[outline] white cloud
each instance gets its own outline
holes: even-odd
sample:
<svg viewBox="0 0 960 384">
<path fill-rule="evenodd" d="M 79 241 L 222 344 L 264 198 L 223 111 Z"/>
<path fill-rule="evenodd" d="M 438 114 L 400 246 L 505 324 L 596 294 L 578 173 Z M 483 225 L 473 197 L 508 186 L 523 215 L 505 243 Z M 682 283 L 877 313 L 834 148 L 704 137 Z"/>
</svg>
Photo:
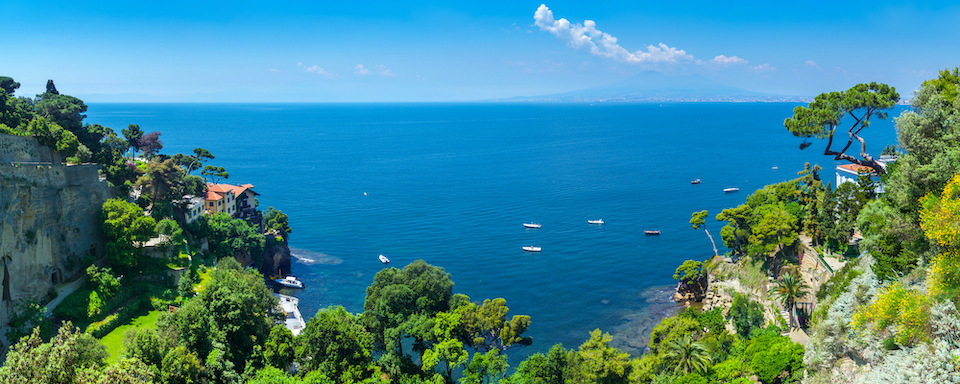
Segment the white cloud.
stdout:
<svg viewBox="0 0 960 384">
<path fill-rule="evenodd" d="M 361 64 L 357 64 L 355 68 L 355 74 L 362 76 L 370 74 L 370 71 Z"/>
<path fill-rule="evenodd" d="M 392 71 L 381 64 L 381 65 L 376 66 L 375 68 L 379 74 L 385 77 L 394 77 L 396 76 Z"/>
<path fill-rule="evenodd" d="M 805 67 L 812 67 L 819 68 L 819 67 L 815 62 L 811 60 L 807 60 L 804 64 Z"/>
<path fill-rule="evenodd" d="M 739 65 L 748 63 L 748 60 L 743 59 L 735 56 L 728 57 L 724 55 L 719 55 L 714 58 L 710 62 L 721 65 L 728 65 L 735 64 Z"/>
<path fill-rule="evenodd" d="M 750 69 L 756 72 L 772 72 L 776 71 L 776 68 L 772 66 L 768 63 L 766 63 L 759 65 L 750 67 Z"/>
<path fill-rule="evenodd" d="M 555 21 L 552 11 L 543 3 L 534 14 L 535 24 L 542 31 L 547 31 L 574 49 L 588 49 L 590 53 L 596 56 L 613 59 L 630 64 L 655 63 L 674 63 L 678 61 L 693 60 L 693 56 L 682 50 L 668 46 L 661 42 L 656 46 L 652 45 L 646 46 L 646 51 L 640 50 L 631 52 L 617 44 L 617 38 L 598 30 L 594 21 L 586 20 L 582 24 L 572 24 L 564 18 Z"/>
<path fill-rule="evenodd" d="M 278 69 L 277 69 L 272 69 L 269 71 L 276 73 L 278 73 L 282 71 Z"/>
<path fill-rule="evenodd" d="M 331 79 L 338 77 L 338 75 L 325 71 L 325 69 L 320 67 L 317 65 L 311 66 L 313 67 L 308 67 L 302 64 L 302 62 L 298 62 L 298 66 L 304 68 L 305 72 L 316 73 L 317 75 L 321 75 Z"/>
</svg>

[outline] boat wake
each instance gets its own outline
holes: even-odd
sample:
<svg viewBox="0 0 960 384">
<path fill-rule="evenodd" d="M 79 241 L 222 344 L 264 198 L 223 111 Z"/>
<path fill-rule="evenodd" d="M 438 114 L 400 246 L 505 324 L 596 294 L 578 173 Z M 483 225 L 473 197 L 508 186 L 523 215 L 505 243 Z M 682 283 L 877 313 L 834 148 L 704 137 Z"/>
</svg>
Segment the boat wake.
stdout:
<svg viewBox="0 0 960 384">
<path fill-rule="evenodd" d="M 338 265 L 344 261 L 337 257 L 322 253 L 308 250 L 291 247 L 291 255 L 297 262 L 308 265 L 322 264 L 329 265 Z"/>
</svg>

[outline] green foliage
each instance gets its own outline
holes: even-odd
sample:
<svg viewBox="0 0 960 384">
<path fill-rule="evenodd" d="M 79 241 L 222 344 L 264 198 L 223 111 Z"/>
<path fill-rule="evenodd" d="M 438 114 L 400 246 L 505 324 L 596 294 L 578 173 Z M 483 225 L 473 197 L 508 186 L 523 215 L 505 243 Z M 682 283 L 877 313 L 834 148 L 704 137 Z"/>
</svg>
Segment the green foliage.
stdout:
<svg viewBox="0 0 960 384">
<path fill-rule="evenodd" d="M 4 364 L 0 369 L 0 383 L 43 383 L 58 384 L 107 382 L 98 380 L 88 381 L 82 379 L 86 377 L 98 377 L 102 374 L 100 370 L 107 355 L 104 346 L 91 336 L 80 332 L 68 322 L 59 328 L 58 333 L 47 343 L 43 343 L 39 335 L 39 329 L 35 329 L 31 335 L 22 339 L 11 348 Z"/>
<path fill-rule="evenodd" d="M 461 383 L 466 384 L 474 384 L 495 383 L 499 378 L 503 378 L 508 367 L 505 355 L 501 354 L 499 350 L 491 350 L 485 353 L 475 353 L 470 363 L 464 371 Z"/>
<path fill-rule="evenodd" d="M 293 363 L 295 355 L 295 350 L 294 337 L 291 331 L 287 329 L 284 325 L 279 324 L 270 329 L 270 333 L 263 347 L 263 352 L 265 361 L 268 365 L 282 369 L 285 369 Z"/>
<path fill-rule="evenodd" d="M 690 334 L 698 334 L 702 331 L 703 327 L 700 322 L 690 316 L 685 316 L 680 315 L 664 318 L 651 332 L 649 346 L 654 353 L 660 353 L 664 344 Z"/>
<path fill-rule="evenodd" d="M 472 347 L 477 350 L 487 351 L 496 349 L 502 351 L 514 346 L 529 345 L 533 342 L 531 338 L 521 336 L 530 327 L 530 316 L 518 315 L 507 321 L 509 309 L 506 305 L 506 300 L 501 298 L 491 300 L 487 298 L 482 304 L 478 305 L 472 303 L 458 307 L 455 312 L 461 319 L 468 343 Z"/>
<path fill-rule="evenodd" d="M 761 327 L 764 321 L 762 306 L 758 303 L 750 300 L 745 296 L 738 293 L 734 295 L 733 301 L 730 311 L 730 316 L 733 322 L 734 327 L 739 335 L 744 338 L 749 338 L 755 329 Z"/>
<path fill-rule="evenodd" d="M 567 359 L 568 351 L 560 344 L 555 344 L 546 355 L 538 352 L 521 362 L 516 371 L 510 378 L 510 383 L 521 384 L 559 384 L 564 382 L 564 378 L 568 363 Z"/>
<path fill-rule="evenodd" d="M 233 218 L 223 212 L 210 216 L 204 215 L 197 221 L 201 237 L 206 237 L 209 242 L 211 252 L 219 257 L 235 256 L 244 254 L 254 256 L 261 255 L 265 246 L 265 239 L 262 234 L 242 220 Z M 254 257 L 253 260 L 259 260 L 259 257 Z"/>
<path fill-rule="evenodd" d="M 663 350 L 662 355 L 667 366 L 674 366 L 674 372 L 686 375 L 691 373 L 704 374 L 712 364 L 711 357 L 705 345 L 695 340 L 688 334 L 682 337 L 668 341 L 663 346 Z"/>
<path fill-rule="evenodd" d="M 119 290 L 121 285 L 119 280 L 112 272 L 111 268 L 107 267 L 103 268 L 99 268 L 95 265 L 91 265 L 86 270 L 88 280 L 86 284 L 91 289 L 101 294 L 108 299 L 114 296 Z"/>
<path fill-rule="evenodd" d="M 204 372 L 204 368 L 201 362 L 195 354 L 182 345 L 170 349 L 164 356 L 161 362 L 160 368 L 160 382 L 166 384 L 186 384 L 199 383 Z"/>
<path fill-rule="evenodd" d="M 845 91 L 819 94 L 808 106 L 795 107 L 793 116 L 784 120 L 784 127 L 795 136 L 806 139 L 812 137 L 829 140 L 823 155 L 833 156 L 838 160 L 844 160 L 872 167 L 882 174 L 884 169 L 872 160 L 862 147 L 859 159 L 844 153 L 859 136 L 860 131 L 870 125 L 870 119 L 875 116 L 880 119 L 886 119 L 888 115 L 885 111 L 893 107 L 900 98 L 894 87 L 874 82 L 869 84 L 858 84 Z M 856 121 L 848 129 L 848 140 L 845 147 L 838 152 L 832 149 L 835 134 L 843 119 L 849 115 Z"/>
<path fill-rule="evenodd" d="M 598 328 L 590 333 L 590 338 L 581 345 L 576 352 L 572 352 L 569 362 L 567 382 L 572 383 L 627 383 L 633 368 L 628 355 L 608 345 L 612 339 L 609 334 L 602 334 Z"/>
<path fill-rule="evenodd" d="M 73 156 L 76 154 L 80 144 L 75 134 L 65 129 L 55 122 L 43 117 L 39 117 L 32 120 L 23 127 L 23 131 L 35 137 L 39 143 L 53 148 L 59 153 L 67 157 Z"/>
<path fill-rule="evenodd" d="M 746 348 L 744 355 L 752 371 L 756 373 L 760 380 L 765 383 L 779 383 L 796 382 L 802 377 L 804 348 L 800 345 L 791 341 L 788 337 L 781 336 L 777 331 L 765 331 L 753 340 L 751 344 Z"/>
<path fill-rule="evenodd" d="M 158 320 L 158 327 L 163 328 L 171 327 L 179 333 L 180 343 L 196 354 L 211 374 L 220 377 L 233 377 L 246 369 L 251 352 L 262 349 L 263 344 L 268 338 L 271 329 L 280 316 L 273 313 L 278 303 L 276 298 L 264 284 L 264 279 L 258 272 L 249 269 L 245 270 L 233 259 L 228 257 L 221 260 L 199 295 L 189 300 L 178 310 Z"/>
<path fill-rule="evenodd" d="M 209 182 L 216 184 L 218 183 L 220 178 L 227 179 L 229 178 L 229 173 L 222 167 L 215 167 L 211 165 L 206 165 L 201 171 L 201 175 L 205 178 L 209 178 Z"/>
<path fill-rule="evenodd" d="M 144 215 L 142 209 L 136 205 L 119 198 L 115 198 L 107 201 L 103 204 L 100 216 L 102 230 L 107 240 L 107 257 L 115 266 L 130 267 L 137 264 L 139 256 L 139 249 L 134 248 L 134 243 L 145 242 L 155 234 L 156 223 L 154 219 Z"/>
<path fill-rule="evenodd" d="M 681 281 L 687 283 L 697 280 L 702 276 L 702 267 L 704 263 L 692 260 L 686 260 L 677 268 L 673 276 L 673 278 Z"/>
<path fill-rule="evenodd" d="M 33 328 L 39 326 L 43 320 L 46 308 L 41 305 L 39 301 L 27 299 L 20 299 L 15 304 L 11 304 L 12 309 L 8 316 L 7 329 L 5 332 L 6 339 L 13 343 L 31 334 Z"/>
<path fill-rule="evenodd" d="M 375 372 L 371 351 L 373 336 L 365 330 L 359 318 L 346 311 L 343 307 L 338 306 L 319 310 L 316 315 L 309 320 L 303 332 L 296 340 L 296 360 L 300 365 L 300 370 L 306 373 L 314 371 L 337 382 L 358 382 L 374 376 Z"/>
<path fill-rule="evenodd" d="M 955 67 L 952 72 L 948 69 L 939 70 L 939 78 L 927 80 L 922 83 L 923 86 L 932 86 L 947 102 L 951 102 L 957 99 L 958 94 L 958 90 L 960 90 L 960 67 Z"/>
<path fill-rule="evenodd" d="M 283 236 L 286 234 L 291 232 L 288 222 L 288 216 L 280 210 L 275 209 L 271 206 L 263 215 L 265 231 L 274 231 Z"/>
<path fill-rule="evenodd" d="M 772 293 L 790 313 L 791 322 L 795 323 L 795 303 L 800 299 L 806 296 L 812 289 L 799 274 L 784 274 L 781 279 L 774 281 L 775 285 Z M 796 324 L 790 324 L 791 327 Z"/>
</svg>

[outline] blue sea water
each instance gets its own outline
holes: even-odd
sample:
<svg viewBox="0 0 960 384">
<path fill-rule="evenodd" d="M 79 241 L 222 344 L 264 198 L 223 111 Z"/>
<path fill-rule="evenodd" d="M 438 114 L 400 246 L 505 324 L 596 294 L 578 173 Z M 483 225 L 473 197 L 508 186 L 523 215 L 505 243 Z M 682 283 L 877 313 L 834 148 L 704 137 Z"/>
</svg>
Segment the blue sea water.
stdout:
<svg viewBox="0 0 960 384">
<path fill-rule="evenodd" d="M 305 281 L 307 289 L 296 293 L 306 317 L 329 305 L 341 305 L 351 312 L 362 312 L 365 289 L 382 266 L 376 256 L 384 253 L 398 269 L 418 258 L 447 269 L 455 283 L 455 292 L 467 294 L 474 300 L 505 297 L 511 314 L 531 315 L 533 345 L 511 353 L 511 366 L 525 356 L 558 343 L 574 349 L 596 328 L 613 334 L 614 345 L 639 356 L 646 342 L 644 333 L 677 307 L 671 302 L 674 269 L 686 259 L 705 259 L 713 254 L 708 237 L 688 224 L 692 211 L 709 210 L 707 227 L 718 242 L 721 224 L 713 219 L 720 210 L 742 204 L 751 192 L 767 184 L 794 178 L 806 161 L 822 165 L 824 181 L 833 181 L 835 160 L 822 155 L 824 141 L 799 151 L 800 139 L 789 134 L 781 125 L 796 103 L 533 104 L 90 104 L 87 121 L 119 130 L 136 123 L 145 131 L 160 131 L 165 153 L 191 153 L 196 146 L 208 149 L 217 157 L 210 163 L 227 168 L 230 184 L 254 183 L 262 209 L 271 205 L 288 213 L 293 231 L 289 239 L 295 258 L 291 272 Z M 896 140 L 892 120 L 877 121 L 863 134 L 873 155 Z M 525 253 L 521 246 L 542 246 L 542 253 Z M 541 222 L 542 229 L 523 229 L 523 222 Z M 660 229 L 662 236 L 644 236 L 643 229 Z M 603 218 L 605 225 L 588 225 L 586 220 Z M 740 187 L 739 193 L 722 193 L 725 187 Z"/>
</svg>

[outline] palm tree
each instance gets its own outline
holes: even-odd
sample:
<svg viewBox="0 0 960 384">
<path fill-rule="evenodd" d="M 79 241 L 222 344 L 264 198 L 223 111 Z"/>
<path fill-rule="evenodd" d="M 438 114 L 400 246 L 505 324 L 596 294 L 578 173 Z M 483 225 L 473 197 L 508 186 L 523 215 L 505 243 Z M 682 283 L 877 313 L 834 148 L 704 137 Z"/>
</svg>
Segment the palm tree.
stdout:
<svg viewBox="0 0 960 384">
<path fill-rule="evenodd" d="M 682 338 L 668 341 L 664 353 L 664 357 L 667 362 L 675 365 L 675 373 L 687 374 L 693 372 L 704 373 L 712 363 L 712 359 L 705 345 L 698 341 L 694 341 L 690 335 L 685 335 Z"/>
<path fill-rule="evenodd" d="M 812 289 L 797 273 L 783 275 L 780 280 L 775 281 L 775 287 L 773 293 L 789 311 L 791 326 L 794 326 L 796 316 L 795 311 L 795 306 L 796 300 L 806 296 Z"/>
</svg>

